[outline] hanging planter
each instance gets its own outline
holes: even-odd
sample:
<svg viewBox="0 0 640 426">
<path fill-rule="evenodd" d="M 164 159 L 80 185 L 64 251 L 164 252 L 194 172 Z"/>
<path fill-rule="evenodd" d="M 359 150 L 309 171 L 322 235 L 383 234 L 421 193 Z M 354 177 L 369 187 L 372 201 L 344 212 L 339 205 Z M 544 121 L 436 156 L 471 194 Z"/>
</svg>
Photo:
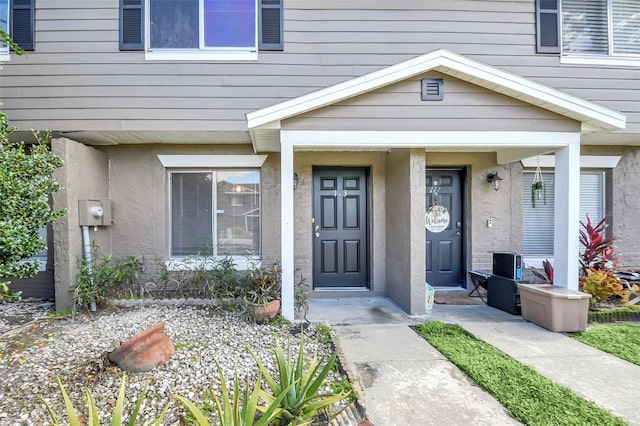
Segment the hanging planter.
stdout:
<svg viewBox="0 0 640 426">
<path fill-rule="evenodd" d="M 531 190 L 531 195 L 532 207 L 535 208 L 536 206 L 536 200 L 542 200 L 546 206 L 546 187 L 543 179 L 541 169 L 538 163 L 534 176 L 534 178 Z"/>
</svg>

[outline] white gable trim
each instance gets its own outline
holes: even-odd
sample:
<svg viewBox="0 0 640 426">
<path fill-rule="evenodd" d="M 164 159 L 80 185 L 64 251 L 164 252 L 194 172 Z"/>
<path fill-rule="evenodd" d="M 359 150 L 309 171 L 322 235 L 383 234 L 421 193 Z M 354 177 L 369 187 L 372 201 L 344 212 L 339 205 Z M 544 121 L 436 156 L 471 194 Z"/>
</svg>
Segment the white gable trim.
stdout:
<svg viewBox="0 0 640 426">
<path fill-rule="evenodd" d="M 380 70 L 268 107 L 246 114 L 249 130 L 266 125 L 272 125 L 282 120 L 339 102 L 421 74 L 433 70 L 458 78 L 515 98 L 604 130 L 623 129 L 626 124 L 626 117 L 615 111 L 515 75 L 469 59 L 449 51 L 440 49 Z"/>
</svg>

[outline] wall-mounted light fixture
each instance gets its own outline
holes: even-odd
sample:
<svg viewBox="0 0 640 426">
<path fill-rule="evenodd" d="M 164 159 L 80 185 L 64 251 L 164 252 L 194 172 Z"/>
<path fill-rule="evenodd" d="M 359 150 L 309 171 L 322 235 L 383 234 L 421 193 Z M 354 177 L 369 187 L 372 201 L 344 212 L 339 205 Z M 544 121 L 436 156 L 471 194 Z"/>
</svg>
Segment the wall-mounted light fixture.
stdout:
<svg viewBox="0 0 640 426">
<path fill-rule="evenodd" d="M 299 181 L 299 177 L 297 173 L 294 172 L 293 179 L 293 189 L 296 190 L 298 186 Z"/>
<path fill-rule="evenodd" d="M 493 173 L 489 173 L 487 176 L 487 181 L 492 184 L 492 186 L 495 191 L 499 190 L 500 185 L 500 181 L 504 180 L 503 178 L 499 176 L 497 172 Z"/>
</svg>

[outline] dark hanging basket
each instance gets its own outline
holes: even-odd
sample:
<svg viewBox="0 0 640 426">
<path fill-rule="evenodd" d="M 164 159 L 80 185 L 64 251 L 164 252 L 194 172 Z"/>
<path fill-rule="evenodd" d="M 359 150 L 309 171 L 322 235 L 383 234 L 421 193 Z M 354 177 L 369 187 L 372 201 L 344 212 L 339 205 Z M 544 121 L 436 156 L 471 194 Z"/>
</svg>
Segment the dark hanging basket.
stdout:
<svg viewBox="0 0 640 426">
<path fill-rule="evenodd" d="M 531 195 L 532 207 L 535 208 L 536 206 L 536 200 L 543 199 L 545 206 L 546 204 L 546 187 L 543 181 L 538 181 L 533 183 L 531 190 Z"/>
</svg>

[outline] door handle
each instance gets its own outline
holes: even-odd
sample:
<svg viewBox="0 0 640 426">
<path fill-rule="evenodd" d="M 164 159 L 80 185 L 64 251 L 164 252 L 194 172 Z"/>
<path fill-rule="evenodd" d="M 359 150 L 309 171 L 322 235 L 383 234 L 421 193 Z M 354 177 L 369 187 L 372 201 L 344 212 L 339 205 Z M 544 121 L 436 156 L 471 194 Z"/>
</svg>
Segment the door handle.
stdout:
<svg viewBox="0 0 640 426">
<path fill-rule="evenodd" d="M 320 234 L 319 232 L 315 232 L 315 237 L 318 238 L 319 238 Z"/>
<path fill-rule="evenodd" d="M 456 228 L 459 229 L 461 228 L 461 222 L 456 222 Z"/>
<path fill-rule="evenodd" d="M 319 230 L 319 226 L 317 225 L 316 224 L 314 231 L 318 231 Z"/>
<path fill-rule="evenodd" d="M 461 232 L 459 231 L 458 230 L 455 234 L 455 236 L 461 236 Z"/>
</svg>

